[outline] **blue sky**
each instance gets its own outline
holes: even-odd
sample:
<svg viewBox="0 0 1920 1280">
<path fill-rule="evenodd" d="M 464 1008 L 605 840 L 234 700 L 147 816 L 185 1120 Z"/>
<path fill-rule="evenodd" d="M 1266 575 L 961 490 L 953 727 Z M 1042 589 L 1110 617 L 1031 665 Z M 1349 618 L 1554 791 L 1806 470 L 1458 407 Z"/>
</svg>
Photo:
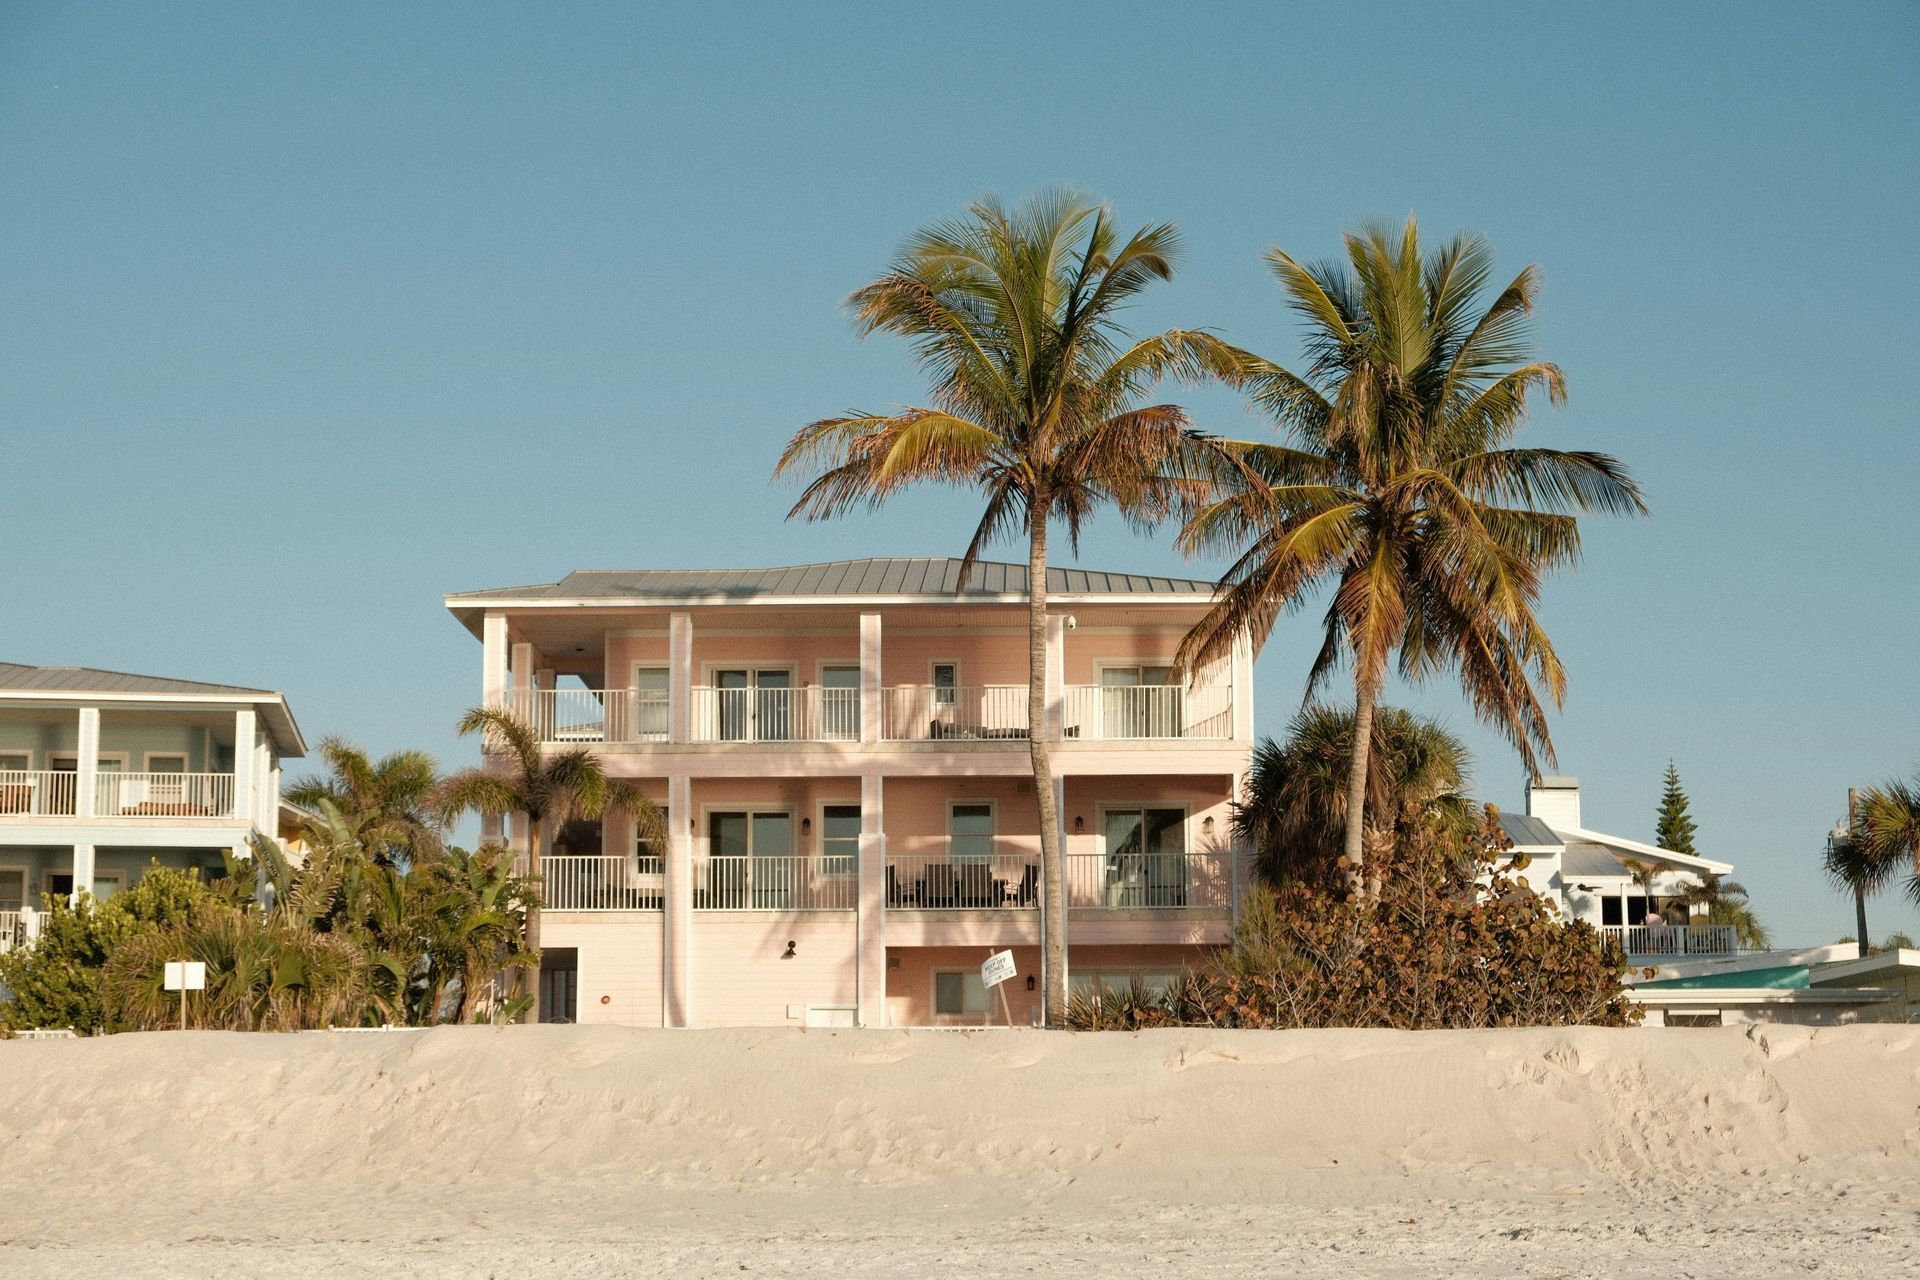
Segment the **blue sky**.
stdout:
<svg viewBox="0 0 1920 1280">
<path fill-rule="evenodd" d="M 576 567 L 761 565 L 871 554 L 956 554 L 972 503 L 936 492 L 827 527 L 783 523 L 792 494 L 766 479 L 781 442 L 811 417 L 917 399 L 920 384 L 898 343 L 856 340 L 839 305 L 917 227 L 978 197 L 1068 182 L 1110 200 L 1123 222 L 1174 219 L 1187 234 L 1184 270 L 1136 310 L 1137 328 L 1200 324 L 1285 361 L 1299 336 L 1258 256 L 1270 244 L 1322 256 L 1359 220 L 1417 212 L 1430 234 L 1485 232 L 1510 270 L 1542 264 L 1541 349 L 1568 374 L 1572 404 L 1537 416 L 1523 440 L 1618 454 L 1649 490 L 1653 519 L 1590 525 L 1585 568 L 1550 585 L 1545 615 L 1573 677 L 1554 731 L 1563 769 L 1583 778 L 1589 825 L 1646 838 L 1669 756 L 1690 789 L 1702 850 L 1733 861 L 1781 940 L 1822 942 L 1851 929 L 1851 907 L 1820 883 L 1815 855 L 1847 787 L 1920 762 L 1919 442 L 1912 385 L 1920 280 L 1909 241 L 1920 211 L 1920 9 L 1909 4 L 1617 6 L 445 6 L 63 5 L 14 2 L 0 12 L 0 659 L 104 666 L 285 688 L 306 730 L 467 759 L 450 723 L 479 693 L 479 648 L 440 608 L 445 591 L 550 580 Z M 1479 794 L 1512 807 L 1522 798 L 1519 761 L 1439 684 L 1395 696 L 1445 717 L 1477 750 Z M 1277 733 L 1298 702 L 1314 639 L 1306 617 L 1285 623 L 1259 661 L 1260 728 Z M 1085 565 L 1211 573 L 1107 520 L 1082 548 Z M 1239 436 L 1264 430 L 1228 393 L 1173 391 L 1208 428 Z M 1920 913 L 1887 899 L 1872 922 L 1920 932 Z"/>
</svg>

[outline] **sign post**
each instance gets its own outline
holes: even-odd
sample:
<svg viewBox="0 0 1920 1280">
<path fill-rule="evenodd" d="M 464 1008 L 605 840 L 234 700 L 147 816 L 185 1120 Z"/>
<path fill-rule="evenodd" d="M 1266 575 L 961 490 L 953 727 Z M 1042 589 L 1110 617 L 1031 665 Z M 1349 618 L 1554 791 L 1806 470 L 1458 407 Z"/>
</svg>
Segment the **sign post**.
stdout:
<svg viewBox="0 0 1920 1280">
<path fill-rule="evenodd" d="M 981 965 L 981 973 L 983 984 L 990 989 L 997 989 L 1004 1016 L 1010 1028 L 1013 1024 L 1008 1000 L 1002 984 L 1016 976 L 1017 972 L 1012 952 L 1007 950 L 991 954 Z"/>
<path fill-rule="evenodd" d="M 165 963 L 163 989 L 180 991 L 180 1030 L 186 1030 L 187 994 L 189 990 L 204 990 L 206 983 L 205 963 L 197 961 L 173 961 Z"/>
</svg>

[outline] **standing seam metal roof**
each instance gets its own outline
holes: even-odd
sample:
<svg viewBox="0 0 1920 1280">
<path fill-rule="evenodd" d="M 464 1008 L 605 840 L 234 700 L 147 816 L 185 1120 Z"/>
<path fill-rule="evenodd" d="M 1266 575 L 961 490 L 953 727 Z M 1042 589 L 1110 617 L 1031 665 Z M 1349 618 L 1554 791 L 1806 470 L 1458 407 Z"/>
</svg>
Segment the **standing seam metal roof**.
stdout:
<svg viewBox="0 0 1920 1280">
<path fill-rule="evenodd" d="M 46 667 L 0 662 L 0 691 L 24 691 L 230 695 L 240 694 L 271 698 L 280 696 L 274 691 L 244 687 L 133 674 L 83 667 Z"/>
<path fill-rule="evenodd" d="M 871 558 L 775 568 L 732 570 L 577 570 L 559 582 L 458 593 L 450 599 L 659 597 L 928 595 L 995 596 L 1024 594 L 1027 589 L 1027 566 L 1001 562 L 977 562 L 964 592 L 957 592 L 961 562 L 958 558 Z M 1066 594 L 1213 595 L 1214 583 L 1202 580 L 1068 568 L 1049 568 L 1048 591 Z"/>
</svg>

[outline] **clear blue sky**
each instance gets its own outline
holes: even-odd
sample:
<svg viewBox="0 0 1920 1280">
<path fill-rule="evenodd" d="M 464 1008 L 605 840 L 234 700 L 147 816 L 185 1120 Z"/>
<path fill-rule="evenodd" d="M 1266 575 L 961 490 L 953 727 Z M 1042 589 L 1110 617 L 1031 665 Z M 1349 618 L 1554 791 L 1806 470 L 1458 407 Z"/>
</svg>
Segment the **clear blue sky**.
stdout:
<svg viewBox="0 0 1920 1280">
<path fill-rule="evenodd" d="M 1851 908 L 1818 880 L 1815 855 L 1849 785 L 1909 770 L 1920 757 L 1920 456 L 1913 393 L 1920 282 L 1911 240 L 1920 219 L 1920 8 L 1910 4 L 1557 6 L 496 6 L 15 3 L 0 19 L 0 659 L 113 667 L 284 688 L 307 732 L 468 758 L 450 723 L 479 693 L 479 647 L 440 608 L 444 591 L 550 580 L 575 567 L 764 565 L 873 554 L 957 554 L 971 503 L 938 493 L 832 526 L 789 526 L 768 469 L 789 432 L 817 415 L 916 399 L 921 385 L 897 343 L 856 341 L 839 305 L 914 228 L 991 189 L 1012 197 L 1062 181 L 1109 198 L 1123 221 L 1176 220 L 1189 238 L 1184 271 L 1137 312 L 1138 326 L 1204 325 L 1288 361 L 1299 335 L 1258 258 L 1268 244 L 1320 256 L 1361 218 L 1417 211 L 1429 232 L 1484 231 L 1508 268 L 1543 265 L 1542 350 L 1568 372 L 1571 407 L 1537 417 L 1525 439 L 1617 453 L 1650 491 L 1654 519 L 1592 525 L 1585 569 L 1551 584 L 1546 615 L 1573 677 L 1555 732 L 1563 769 L 1583 778 L 1590 825 L 1647 838 L 1667 758 L 1680 764 L 1706 851 L 1732 861 L 1783 941 L 1825 941 L 1851 928 Z M 1259 661 L 1260 728 L 1277 733 L 1297 703 L 1314 641 L 1306 618 L 1284 626 Z M 1476 747 L 1480 795 L 1518 805 L 1519 761 L 1442 685 L 1400 697 L 1446 716 Z M 1082 564 L 1184 571 L 1171 549 L 1106 522 L 1087 541 Z M 1237 435 L 1262 429 L 1220 392 L 1185 396 L 1204 426 Z M 1873 923 L 1920 931 L 1917 913 L 1888 899 Z"/>
</svg>

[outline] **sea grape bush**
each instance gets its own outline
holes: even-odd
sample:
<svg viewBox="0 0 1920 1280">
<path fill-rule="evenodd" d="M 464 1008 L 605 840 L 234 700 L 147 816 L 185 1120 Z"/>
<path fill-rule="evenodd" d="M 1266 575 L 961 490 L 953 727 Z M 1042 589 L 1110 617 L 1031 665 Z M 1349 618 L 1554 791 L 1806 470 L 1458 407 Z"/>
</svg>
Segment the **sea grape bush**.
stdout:
<svg viewBox="0 0 1920 1280">
<path fill-rule="evenodd" d="M 1232 946 L 1198 972 L 1189 972 L 1164 994 L 1132 990 L 1074 1003 L 1069 1025 L 1091 1030 L 1191 1025 L 1243 1028 L 1366 1027 L 1412 1029 L 1635 1024 L 1641 1015 L 1623 989 L 1624 959 L 1618 947 L 1585 922 L 1569 922 L 1527 885 L 1525 855 L 1512 855 L 1490 808 L 1476 830 L 1464 837 L 1440 823 L 1426 824 L 1400 845 L 1373 895 L 1299 882 L 1277 890 L 1258 884 L 1244 898 Z"/>
</svg>

